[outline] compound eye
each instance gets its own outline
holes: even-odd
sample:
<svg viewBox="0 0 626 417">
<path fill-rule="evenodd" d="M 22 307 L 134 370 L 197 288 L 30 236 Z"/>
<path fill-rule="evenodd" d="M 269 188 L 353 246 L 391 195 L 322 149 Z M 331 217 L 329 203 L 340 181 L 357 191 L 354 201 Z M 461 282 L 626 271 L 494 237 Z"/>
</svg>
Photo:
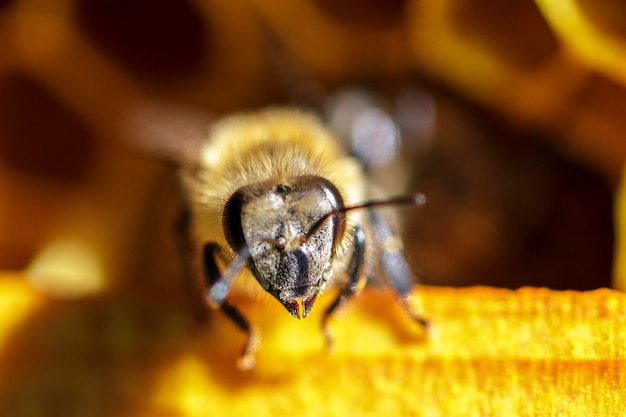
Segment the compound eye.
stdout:
<svg viewBox="0 0 626 417">
<path fill-rule="evenodd" d="M 322 189 L 326 195 L 331 205 L 332 210 L 336 212 L 333 218 L 334 236 L 333 243 L 333 247 L 335 247 L 335 243 L 342 238 L 346 227 L 346 218 L 344 210 L 345 208 L 344 202 L 338 189 L 331 182 L 327 180 L 323 182 Z"/>
<path fill-rule="evenodd" d="M 235 251 L 236 252 L 242 249 L 246 243 L 242 225 L 242 209 L 244 202 L 243 194 L 240 192 L 236 192 L 230 197 L 225 206 L 223 216 L 223 227 L 225 236 L 228 242 Z"/>
</svg>

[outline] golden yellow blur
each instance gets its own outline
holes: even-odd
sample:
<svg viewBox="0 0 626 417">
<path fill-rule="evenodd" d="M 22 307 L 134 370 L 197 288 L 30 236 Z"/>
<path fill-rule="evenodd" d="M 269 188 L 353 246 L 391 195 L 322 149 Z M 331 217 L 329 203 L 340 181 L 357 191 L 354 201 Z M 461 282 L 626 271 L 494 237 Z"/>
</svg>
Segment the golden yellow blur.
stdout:
<svg viewBox="0 0 626 417">
<path fill-rule="evenodd" d="M 106 282 L 102 259 L 98 259 L 99 254 L 96 248 L 91 247 L 79 238 L 65 237 L 49 243 L 38 253 L 36 258 L 30 263 L 27 269 L 28 282 L 41 291 L 62 298 L 74 298 L 97 293 L 105 288 Z"/>
<path fill-rule="evenodd" d="M 263 342 L 255 369 L 241 372 L 235 364 L 242 337 L 228 320 L 217 314 L 206 329 L 190 328 L 178 303 L 163 299 L 157 304 L 140 297 L 126 295 L 80 303 L 42 303 L 17 274 L 0 277 L 3 318 L 12 309 L 10 326 L 4 318 L 1 329 L 0 371 L 4 377 L 0 383 L 0 409 L 3 415 L 19 415 L 23 407 L 60 414 L 84 415 L 94 410 L 104 410 L 111 416 L 243 416 L 248 415 L 267 416 L 296 411 L 301 415 L 380 415 L 531 416 L 552 415 L 587 416 L 591 414 L 616 415 L 626 406 L 626 399 L 618 393 L 626 389 L 626 295 L 616 291 L 562 292 L 530 288 L 513 291 L 480 287 L 461 289 L 422 287 L 423 306 L 433 324 L 429 337 L 424 340 L 393 302 L 390 294 L 368 289 L 331 322 L 336 342 L 333 352 L 325 353 L 318 327 L 319 313 L 303 321 L 296 321 L 284 312 L 255 305 L 248 310 L 260 325 Z M 44 325 L 33 325 L 32 318 L 45 308 Z M 38 395 L 9 395 L 26 390 Z"/>
<path fill-rule="evenodd" d="M 26 284 L 22 276 L 5 274 L 0 281 L 0 352 L 14 330 L 20 326 L 21 322 L 27 318 L 41 304 L 42 300 L 41 295 L 36 292 L 33 288 Z"/>
<path fill-rule="evenodd" d="M 566 46 L 570 49 L 582 60 L 591 66 L 624 84 L 626 83 L 626 69 L 623 64 L 626 57 L 626 41 L 613 31 L 615 24 L 619 24 L 623 12 L 618 4 L 612 6 L 610 2 L 601 2 L 566 0 L 537 0 L 536 2 L 553 28 L 564 39 Z"/>
</svg>

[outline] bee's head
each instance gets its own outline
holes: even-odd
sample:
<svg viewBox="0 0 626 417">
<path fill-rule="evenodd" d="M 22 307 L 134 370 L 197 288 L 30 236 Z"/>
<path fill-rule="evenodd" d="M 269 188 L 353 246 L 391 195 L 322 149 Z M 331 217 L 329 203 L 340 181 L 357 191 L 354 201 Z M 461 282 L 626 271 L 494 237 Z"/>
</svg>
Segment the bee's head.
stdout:
<svg viewBox="0 0 626 417">
<path fill-rule="evenodd" d="M 224 229 L 228 242 L 236 253 L 246 246 L 249 253 L 248 266 L 257 280 L 266 291 L 272 295 L 296 318 L 306 317 L 329 276 L 337 240 L 342 238 L 345 227 L 344 202 L 337 188 L 326 179 L 314 176 L 302 176 L 296 178 L 252 184 L 237 191 L 227 202 L 224 212 Z"/>
</svg>

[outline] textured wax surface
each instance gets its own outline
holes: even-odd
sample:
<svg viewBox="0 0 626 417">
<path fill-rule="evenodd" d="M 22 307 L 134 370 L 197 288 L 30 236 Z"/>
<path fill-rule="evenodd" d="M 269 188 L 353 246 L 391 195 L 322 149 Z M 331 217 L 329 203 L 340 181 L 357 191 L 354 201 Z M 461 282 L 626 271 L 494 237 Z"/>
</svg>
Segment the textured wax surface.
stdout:
<svg viewBox="0 0 626 417">
<path fill-rule="evenodd" d="M 463 416 L 620 415 L 626 406 L 622 393 L 626 386 L 624 373 L 626 296 L 615 291 L 561 292 L 530 288 L 513 291 L 481 287 L 459 289 L 428 287 L 419 289 L 424 313 L 432 322 L 431 332 L 425 340 L 395 305 L 391 295 L 369 289 L 330 322 L 336 342 L 332 353 L 326 354 L 318 328 L 321 308 L 328 298 L 321 299 L 309 319 L 297 321 L 279 309 L 258 303 L 246 310 L 260 329 L 262 342 L 253 371 L 239 371 L 234 364 L 244 337 L 218 313 L 204 330 L 192 326 L 183 304 L 166 297 L 143 295 L 106 296 L 78 302 L 55 303 L 41 298 L 12 275 L 0 279 L 0 330 L 0 373 L 0 413 L 5 416 L 30 416 L 47 411 L 57 415 L 184 416 L 227 415 L 273 415 L 297 411 L 299 415 L 448 415 Z"/>
</svg>

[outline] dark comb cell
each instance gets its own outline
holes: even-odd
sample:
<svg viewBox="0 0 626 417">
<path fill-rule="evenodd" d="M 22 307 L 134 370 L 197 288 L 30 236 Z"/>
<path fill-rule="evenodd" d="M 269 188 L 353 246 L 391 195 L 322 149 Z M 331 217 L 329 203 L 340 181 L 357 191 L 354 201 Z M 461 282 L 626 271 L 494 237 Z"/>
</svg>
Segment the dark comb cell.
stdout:
<svg viewBox="0 0 626 417">
<path fill-rule="evenodd" d="M 207 38 L 202 20 L 194 8 L 187 0 L 78 0 L 76 6 L 76 14 L 77 24 L 86 37 L 137 76 L 146 76 L 159 79 L 183 76 L 199 68 L 205 60 L 207 52 Z"/>
<path fill-rule="evenodd" d="M 15 0 L 0 0 L 0 12 L 4 9 L 5 9 L 11 6 L 15 3 Z"/>
</svg>

